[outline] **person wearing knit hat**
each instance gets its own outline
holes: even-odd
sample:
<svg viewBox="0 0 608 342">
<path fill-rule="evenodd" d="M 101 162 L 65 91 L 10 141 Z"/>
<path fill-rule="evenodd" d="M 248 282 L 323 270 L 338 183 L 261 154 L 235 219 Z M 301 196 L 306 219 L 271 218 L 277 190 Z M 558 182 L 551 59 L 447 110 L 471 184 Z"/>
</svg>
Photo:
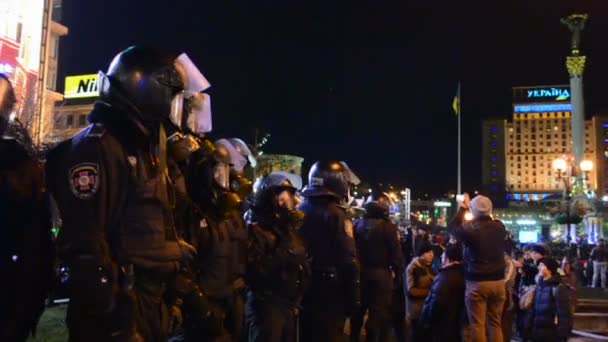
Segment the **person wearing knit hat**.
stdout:
<svg viewBox="0 0 608 342">
<path fill-rule="evenodd" d="M 501 323 L 505 301 L 507 296 L 504 278 L 506 265 L 504 255 L 507 232 L 503 223 L 492 218 L 493 203 L 488 197 L 481 195 L 476 196 L 472 201 L 466 192 L 459 203 L 459 210 L 448 226 L 448 232 L 456 237 L 464 245 L 464 268 L 466 284 L 465 301 L 472 341 L 502 341 L 504 337 Z M 472 215 L 473 219 L 469 221 L 465 220 L 465 215 L 469 211 Z"/>
<path fill-rule="evenodd" d="M 470 205 L 470 210 L 474 218 L 477 218 L 483 216 L 491 216 L 493 209 L 493 205 L 491 201 L 488 197 L 482 195 L 478 195 L 471 200 Z"/>
<path fill-rule="evenodd" d="M 540 273 L 544 276 L 546 275 L 543 269 L 549 272 L 551 276 L 559 275 L 558 270 L 560 266 L 558 262 L 554 259 L 553 258 L 543 257 L 538 261 L 539 267 L 539 273 Z M 543 266 L 545 267 L 541 267 L 541 265 Z"/>
<path fill-rule="evenodd" d="M 542 244 L 533 244 L 531 248 L 531 255 L 537 265 L 541 259 L 549 255 L 549 254 L 548 250 L 546 246 Z"/>
<path fill-rule="evenodd" d="M 422 257 L 426 254 L 431 251 L 433 251 L 433 247 L 431 243 L 425 241 L 425 242 L 420 243 L 417 247 L 416 252 L 417 257 Z M 431 261 L 434 256 L 435 255 L 431 256 Z"/>
<path fill-rule="evenodd" d="M 405 276 L 405 294 L 406 300 L 407 320 L 412 328 L 412 341 L 425 341 L 424 330 L 418 323 L 426 297 L 429 293 L 435 277 L 435 273 L 431 266 L 434 256 L 432 245 L 427 241 L 422 241 L 418 246 L 416 250 L 417 257 L 413 259 L 406 269 Z"/>
<path fill-rule="evenodd" d="M 567 341 L 571 331 L 573 321 L 572 317 L 570 289 L 562 283 L 558 273 L 559 263 L 554 259 L 545 257 L 539 260 L 539 272 L 540 278 L 537 285 L 535 294 L 532 333 L 532 340 L 537 341 Z"/>
</svg>

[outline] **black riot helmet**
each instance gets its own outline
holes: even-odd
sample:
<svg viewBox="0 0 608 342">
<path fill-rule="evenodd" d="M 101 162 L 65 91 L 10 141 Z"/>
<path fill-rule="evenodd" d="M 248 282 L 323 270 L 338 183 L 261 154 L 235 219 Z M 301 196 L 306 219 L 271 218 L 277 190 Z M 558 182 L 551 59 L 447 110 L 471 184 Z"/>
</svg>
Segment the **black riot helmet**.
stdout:
<svg viewBox="0 0 608 342">
<path fill-rule="evenodd" d="M 311 168 L 309 174 L 307 187 L 302 191 L 302 196 L 307 197 L 319 197 L 323 196 L 336 198 L 340 201 L 347 199 L 349 195 L 350 184 L 356 184 L 360 181 L 357 177 L 344 162 L 332 160 L 326 161 L 317 161 Z"/>
<path fill-rule="evenodd" d="M 389 218 L 390 208 L 394 203 L 391 198 L 390 195 L 385 192 L 372 193 L 369 197 L 363 207 L 366 211 L 366 216 L 371 217 L 380 217 Z"/>
<path fill-rule="evenodd" d="M 302 220 L 302 213 L 296 210 L 295 207 L 297 202 L 295 194 L 301 181 L 297 175 L 279 171 L 275 172 L 256 182 L 250 208 L 253 216 L 253 220 L 265 225 L 271 225 L 286 226 L 296 224 Z M 283 192 L 287 192 L 288 201 L 281 203 Z"/>
<path fill-rule="evenodd" d="M 267 176 L 263 178 L 255 184 L 254 191 L 256 194 L 260 193 L 264 191 L 272 191 L 278 193 L 286 190 L 294 192 L 298 189 L 298 181 L 295 179 L 300 177 L 297 175 L 279 171 L 280 172 L 274 172 Z"/>
<path fill-rule="evenodd" d="M 0 137 L 6 131 L 10 118 L 10 116 L 16 103 L 16 97 L 12 86 L 7 76 L 0 73 Z"/>
<path fill-rule="evenodd" d="M 187 76 L 182 68 L 176 62 L 176 54 L 153 48 L 135 46 L 127 49 L 117 55 L 109 66 L 107 73 L 101 75 L 99 88 L 101 100 L 110 104 L 125 108 L 135 119 L 144 124 L 160 123 L 169 117 L 177 95 L 187 87 Z"/>
<path fill-rule="evenodd" d="M 221 146 L 214 145 L 213 150 L 205 149 L 207 151 L 199 156 L 203 149 L 197 152 L 188 164 L 188 169 L 187 184 L 188 192 L 193 201 L 202 208 L 212 208 L 224 211 L 224 209 L 233 208 L 240 205 L 241 200 L 233 193 L 229 192 L 230 182 L 230 155 L 228 151 Z"/>
</svg>

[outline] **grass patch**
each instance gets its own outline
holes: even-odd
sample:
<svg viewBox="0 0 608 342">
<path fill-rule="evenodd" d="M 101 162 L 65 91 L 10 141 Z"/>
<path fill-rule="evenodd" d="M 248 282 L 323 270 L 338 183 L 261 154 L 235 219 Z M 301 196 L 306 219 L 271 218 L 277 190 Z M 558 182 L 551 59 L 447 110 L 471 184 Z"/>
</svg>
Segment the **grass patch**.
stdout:
<svg viewBox="0 0 608 342">
<path fill-rule="evenodd" d="M 31 337 L 26 341 L 31 342 L 63 342 L 68 341 L 68 335 L 67 328 L 65 324 L 65 320 L 67 308 L 67 305 L 60 305 L 45 309 L 38 325 L 35 339 Z"/>
</svg>

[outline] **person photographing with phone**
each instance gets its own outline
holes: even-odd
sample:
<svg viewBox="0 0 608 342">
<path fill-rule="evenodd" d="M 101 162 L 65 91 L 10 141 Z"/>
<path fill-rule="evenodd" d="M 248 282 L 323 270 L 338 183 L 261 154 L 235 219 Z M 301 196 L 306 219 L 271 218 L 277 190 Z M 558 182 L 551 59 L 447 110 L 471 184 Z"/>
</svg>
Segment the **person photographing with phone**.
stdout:
<svg viewBox="0 0 608 342">
<path fill-rule="evenodd" d="M 507 233 L 503 223 L 491 217 L 493 206 L 491 200 L 485 196 L 479 195 L 472 199 L 465 193 L 459 203 L 459 210 L 448 226 L 449 232 L 464 245 L 464 269 L 466 285 L 465 296 L 465 304 L 471 332 L 472 341 L 490 341 L 494 342 L 503 341 L 501 326 L 502 311 L 506 297 L 506 292 L 504 280 L 504 273 L 505 267 L 504 252 Z M 465 220 L 465 216 L 470 211 L 471 220 Z"/>
</svg>

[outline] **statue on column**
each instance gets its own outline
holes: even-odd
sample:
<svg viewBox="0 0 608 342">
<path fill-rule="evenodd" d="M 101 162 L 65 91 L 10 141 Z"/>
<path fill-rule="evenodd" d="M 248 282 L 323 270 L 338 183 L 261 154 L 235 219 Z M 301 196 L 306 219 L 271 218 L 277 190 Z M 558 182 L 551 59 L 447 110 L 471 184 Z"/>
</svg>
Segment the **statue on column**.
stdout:
<svg viewBox="0 0 608 342">
<path fill-rule="evenodd" d="M 585 24 L 588 18 L 588 14 L 572 14 L 566 18 L 562 18 L 561 22 L 569 28 L 572 33 L 572 37 L 571 44 L 572 53 L 575 57 L 579 55 L 579 50 L 581 37 L 581 33 L 585 26 Z"/>
</svg>

